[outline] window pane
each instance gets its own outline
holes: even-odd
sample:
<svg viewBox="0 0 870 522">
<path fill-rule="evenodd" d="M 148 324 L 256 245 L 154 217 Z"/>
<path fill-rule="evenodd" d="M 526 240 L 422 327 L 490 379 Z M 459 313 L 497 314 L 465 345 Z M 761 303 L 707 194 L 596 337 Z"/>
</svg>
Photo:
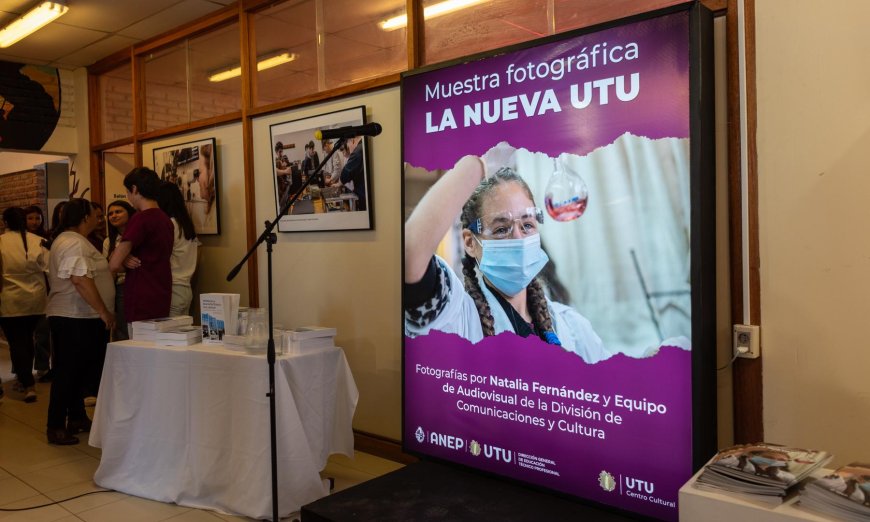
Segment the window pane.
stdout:
<svg viewBox="0 0 870 522">
<path fill-rule="evenodd" d="M 425 19 L 425 63 L 430 64 L 535 39 L 548 35 L 546 0 L 485 0 L 468 7 L 438 16 L 431 16 Z M 427 9 L 440 4 L 445 0 L 424 0 L 424 15 Z"/>
<path fill-rule="evenodd" d="M 294 61 L 259 71 L 256 76 L 254 104 L 261 105 L 293 99 L 367 79 L 405 70 L 407 66 L 407 43 L 405 26 L 390 31 L 381 29 L 380 22 L 405 12 L 405 0 L 381 0 L 377 2 L 363 2 L 352 0 L 291 0 L 256 13 L 253 18 L 256 52 L 260 62 L 284 52 L 292 54 Z M 322 45 L 318 47 L 317 33 L 323 34 Z"/>
<path fill-rule="evenodd" d="M 293 61 L 258 71 L 255 77 L 255 90 L 254 101 L 255 105 L 263 105 L 299 97 L 317 92 L 318 88 L 318 70 L 316 36 L 316 10 L 314 0 L 286 2 L 254 14 L 253 21 L 256 53 L 259 61 L 286 52 L 294 57 Z"/>
<path fill-rule="evenodd" d="M 386 30 L 381 27 L 381 23 L 390 18 L 405 15 L 406 0 L 381 0 L 377 2 L 362 2 L 354 0 L 331 0 L 324 3 L 324 28 L 325 88 L 329 89 L 360 81 L 406 70 L 408 61 L 407 48 L 406 26 Z"/>
<path fill-rule="evenodd" d="M 675 4 L 683 2 L 680 0 L 587 0 L 580 2 L 573 0 L 555 0 L 554 5 L 556 32 L 562 32 L 577 28 L 584 27 L 621 18 Z"/>
<path fill-rule="evenodd" d="M 240 39 L 238 22 L 215 30 L 189 41 L 190 86 L 190 121 L 195 121 L 232 112 L 241 110 L 242 104 L 240 74 L 225 80 L 216 74 L 240 68 Z"/>
<path fill-rule="evenodd" d="M 190 122 L 188 100 L 185 42 L 172 47 L 149 54 L 144 57 L 144 63 L 146 130 L 150 131 Z"/>
<path fill-rule="evenodd" d="M 101 111 L 101 134 L 99 138 L 101 143 L 113 141 L 133 136 L 132 95 L 132 66 L 128 63 L 98 77 L 98 85 Z"/>
</svg>

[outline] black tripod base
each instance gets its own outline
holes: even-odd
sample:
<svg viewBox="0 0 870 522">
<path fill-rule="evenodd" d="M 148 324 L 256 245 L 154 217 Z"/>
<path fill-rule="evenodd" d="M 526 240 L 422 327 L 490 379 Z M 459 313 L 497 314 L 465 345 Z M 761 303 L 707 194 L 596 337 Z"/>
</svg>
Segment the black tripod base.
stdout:
<svg viewBox="0 0 870 522">
<path fill-rule="evenodd" d="M 329 496 L 302 507 L 301 522 L 334 522 L 367 521 L 392 522 L 427 521 L 476 522 L 493 521 L 582 520 L 612 522 L 621 522 L 636 519 L 597 508 L 580 504 L 567 499 L 443 464 L 421 461 L 390 473 Z"/>
</svg>

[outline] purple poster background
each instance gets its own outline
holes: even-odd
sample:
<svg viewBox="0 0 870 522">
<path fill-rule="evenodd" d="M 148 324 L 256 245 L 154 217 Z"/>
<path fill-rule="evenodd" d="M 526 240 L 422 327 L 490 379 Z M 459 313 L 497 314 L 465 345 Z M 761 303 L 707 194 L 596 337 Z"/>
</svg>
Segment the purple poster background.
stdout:
<svg viewBox="0 0 870 522">
<path fill-rule="evenodd" d="M 676 520 L 676 505 L 679 487 L 691 476 L 691 353 L 676 347 L 663 347 L 656 357 L 635 360 L 621 354 L 592 366 L 575 355 L 532 338 L 523 339 L 509 333 L 486 339 L 475 345 L 453 334 L 433 333 L 405 341 L 405 399 L 404 442 L 409 449 L 662 519 Z"/>
<path fill-rule="evenodd" d="M 691 351 L 664 345 L 655 356 L 637 359 L 619 354 L 592 366 L 573 354 L 533 338 L 523 339 L 507 333 L 473 344 L 455 335 L 436 332 L 404 341 L 404 445 L 409 449 L 660 519 L 677 520 L 677 490 L 692 474 Z M 480 155 L 499 142 L 555 157 L 563 153 L 586 155 L 627 133 L 652 139 L 689 137 L 689 13 L 684 11 L 485 59 L 406 77 L 402 83 L 404 163 L 427 170 L 448 169 L 463 155 Z"/>
<path fill-rule="evenodd" d="M 650 139 L 689 136 L 689 63 L 688 12 L 682 12 L 525 50 L 408 77 L 403 82 L 403 112 L 404 162 L 430 170 L 451 168 L 458 158 L 468 154 L 481 154 L 500 141 L 552 156 L 565 152 L 581 155 L 608 144 L 627 131 Z M 516 106 L 517 118 L 465 126 L 465 108 L 488 103 L 491 113 L 512 101 Z M 620 101 L 615 92 L 620 77 L 625 91 L 629 91 L 633 73 L 639 86 L 637 95 L 629 101 Z M 572 86 L 576 86 L 579 100 L 583 100 L 588 85 L 591 98 L 585 109 L 574 108 L 571 95 Z M 554 93 L 560 110 L 548 110 L 544 103 L 548 89 Z M 437 132 L 448 109 L 454 115 L 456 128 L 447 126 Z M 543 78 L 528 79 L 530 63 L 533 71 L 550 69 L 551 74 Z M 560 80 L 552 79 L 553 62 L 561 59 L 563 73 Z M 461 84 L 460 93 L 444 97 L 443 89 Z M 525 71 L 526 80 L 517 83 L 518 70 Z M 495 76 L 498 80 L 498 88 L 490 87 Z M 577 71 L 578 63 L 589 67 Z M 632 44 L 636 45 L 637 53 L 632 52 Z M 573 70 L 567 71 L 569 59 Z M 467 84 L 472 92 L 464 93 Z M 525 96 L 525 106 L 519 96 Z"/>
</svg>

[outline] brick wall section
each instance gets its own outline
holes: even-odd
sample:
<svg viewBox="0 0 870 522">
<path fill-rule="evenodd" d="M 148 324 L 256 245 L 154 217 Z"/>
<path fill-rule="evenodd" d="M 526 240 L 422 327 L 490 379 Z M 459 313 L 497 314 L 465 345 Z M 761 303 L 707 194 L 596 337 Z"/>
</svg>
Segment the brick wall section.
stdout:
<svg viewBox="0 0 870 522">
<path fill-rule="evenodd" d="M 132 108 L 133 104 L 131 83 L 130 79 L 122 79 L 105 75 L 101 77 L 102 111 L 102 141 L 107 142 L 131 136 L 133 132 L 133 121 Z"/>
<path fill-rule="evenodd" d="M 148 83 L 146 86 L 147 130 L 152 130 L 164 128 L 241 110 L 241 93 L 227 93 L 205 89 L 194 84 L 190 98 L 190 114 L 188 114 L 188 98 L 186 88 L 182 86 Z"/>
<path fill-rule="evenodd" d="M 41 170 L 30 170 L 10 174 L 0 175 L 0 216 L 6 208 L 15 206 L 23 208 L 32 205 L 37 205 L 42 208 L 44 217 L 48 215 L 45 207 L 47 194 L 45 172 Z M 5 227 L 0 219 L 0 231 Z"/>
<path fill-rule="evenodd" d="M 186 88 L 182 86 L 148 83 L 146 87 L 147 130 L 161 129 L 235 111 L 241 110 L 241 93 L 226 93 L 205 89 L 200 86 L 194 86 L 190 102 L 190 114 L 188 114 L 188 98 Z M 129 79 L 106 76 L 101 77 L 102 113 L 102 141 L 106 142 L 131 136 L 133 131 L 132 110 L 132 93 Z"/>
</svg>

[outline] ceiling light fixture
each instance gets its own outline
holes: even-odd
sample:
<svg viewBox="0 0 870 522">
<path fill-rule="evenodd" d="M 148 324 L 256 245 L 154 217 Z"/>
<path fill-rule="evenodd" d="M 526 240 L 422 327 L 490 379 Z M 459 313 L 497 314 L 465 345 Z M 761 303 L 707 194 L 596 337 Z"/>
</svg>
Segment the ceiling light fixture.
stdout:
<svg viewBox="0 0 870 522">
<path fill-rule="evenodd" d="M 65 2 L 59 1 L 43 1 L 40 4 L 6 26 L 0 32 L 0 48 L 7 48 L 51 22 L 66 13 L 69 9 Z"/>
<path fill-rule="evenodd" d="M 290 53 L 282 50 L 281 52 L 269 54 L 258 58 L 257 66 L 257 70 L 260 71 L 281 65 L 295 60 L 297 56 L 295 53 Z M 209 75 L 208 79 L 212 82 L 220 82 L 232 78 L 237 77 L 241 75 L 241 66 L 235 66 Z"/>
<path fill-rule="evenodd" d="M 423 11 L 424 19 L 436 18 L 436 17 L 473 6 L 487 0 L 448 0 L 425 7 Z M 384 21 L 379 24 L 383 30 L 390 31 L 407 26 L 407 14 L 403 14 Z"/>
</svg>

